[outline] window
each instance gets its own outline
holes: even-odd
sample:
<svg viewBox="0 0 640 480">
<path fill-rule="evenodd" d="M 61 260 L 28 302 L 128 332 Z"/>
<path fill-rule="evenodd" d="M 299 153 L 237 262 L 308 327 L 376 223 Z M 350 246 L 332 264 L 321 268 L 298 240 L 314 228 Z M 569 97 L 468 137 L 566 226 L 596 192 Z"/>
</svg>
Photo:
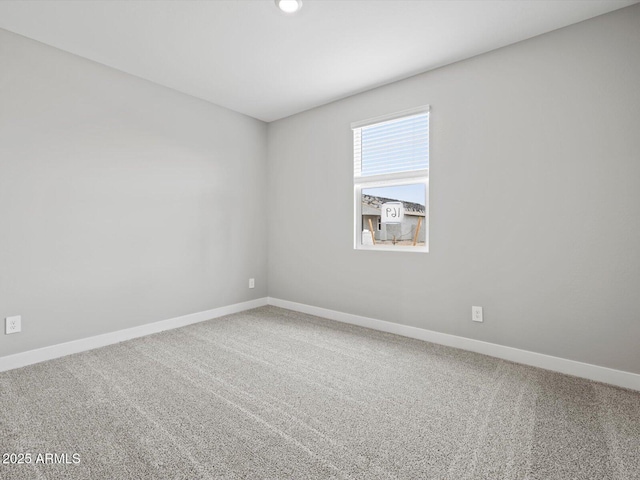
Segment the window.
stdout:
<svg viewBox="0 0 640 480">
<path fill-rule="evenodd" d="M 429 171 L 429 107 L 426 106 L 352 124 L 354 139 L 354 175 L 355 231 L 354 247 L 358 249 L 421 252 L 428 252 L 428 193 Z"/>
</svg>

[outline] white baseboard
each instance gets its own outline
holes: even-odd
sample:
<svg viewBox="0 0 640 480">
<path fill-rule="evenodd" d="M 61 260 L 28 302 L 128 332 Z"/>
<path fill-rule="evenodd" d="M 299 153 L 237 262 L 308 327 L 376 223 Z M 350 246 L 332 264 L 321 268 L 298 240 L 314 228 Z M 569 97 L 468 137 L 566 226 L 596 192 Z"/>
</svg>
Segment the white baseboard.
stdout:
<svg viewBox="0 0 640 480">
<path fill-rule="evenodd" d="M 0 372 L 9 370 L 65 356 L 176 328 L 263 306 L 267 304 L 283 308 L 407 337 L 467 350 L 515 362 L 626 388 L 640 391 L 640 375 L 633 373 L 585 363 L 467 338 L 332 310 L 270 297 L 258 299 L 204 311 L 95 336 L 11 355 L 0 357 Z"/>
<path fill-rule="evenodd" d="M 7 356 L 0 357 L 0 372 L 17 368 L 44 361 L 109 345 L 136 338 L 201 322 L 227 315 L 267 305 L 268 301 L 267 297 L 253 300 L 186 315 L 174 318 L 86 338 L 41 348 Z"/>
<path fill-rule="evenodd" d="M 304 304 L 268 297 L 268 304 L 287 309 L 318 316 L 341 322 L 421 340 L 471 351 L 515 362 L 626 388 L 640 391 L 640 375 L 633 373 L 580 362 L 491 343 L 390 322 L 341 312 Z"/>
</svg>

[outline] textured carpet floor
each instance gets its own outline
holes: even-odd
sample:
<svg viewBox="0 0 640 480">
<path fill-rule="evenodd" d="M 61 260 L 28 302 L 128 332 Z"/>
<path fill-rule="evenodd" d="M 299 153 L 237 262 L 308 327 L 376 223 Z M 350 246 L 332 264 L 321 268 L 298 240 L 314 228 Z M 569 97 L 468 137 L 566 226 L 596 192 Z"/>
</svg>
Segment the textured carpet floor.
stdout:
<svg viewBox="0 0 640 480">
<path fill-rule="evenodd" d="M 640 394 L 467 352 L 334 322 L 273 307 L 262 308 L 0 374 L 0 453 L 32 453 L 31 464 L 0 464 L 0 479 L 206 479 L 210 478 L 285 479 L 359 478 L 364 479 L 640 479 Z M 56 454 L 69 464 L 49 463 L 44 453 Z"/>
</svg>

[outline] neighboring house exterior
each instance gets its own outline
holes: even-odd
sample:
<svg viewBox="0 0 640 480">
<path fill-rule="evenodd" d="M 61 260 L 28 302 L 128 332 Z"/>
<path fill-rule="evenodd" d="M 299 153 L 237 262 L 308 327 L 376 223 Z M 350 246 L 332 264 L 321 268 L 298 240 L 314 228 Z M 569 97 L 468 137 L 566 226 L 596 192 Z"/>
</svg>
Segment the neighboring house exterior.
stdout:
<svg viewBox="0 0 640 480">
<path fill-rule="evenodd" d="M 393 241 L 394 237 L 398 240 L 413 241 L 420 217 L 421 221 L 420 230 L 418 234 L 418 243 L 424 243 L 426 239 L 425 206 L 416 203 L 401 201 L 404 207 L 404 217 L 402 223 L 398 224 L 382 224 L 381 219 L 380 206 L 385 203 L 392 202 L 398 202 L 398 200 L 387 198 L 368 195 L 362 195 L 362 230 L 370 230 L 370 220 L 374 230 L 374 236 L 377 242 Z"/>
</svg>

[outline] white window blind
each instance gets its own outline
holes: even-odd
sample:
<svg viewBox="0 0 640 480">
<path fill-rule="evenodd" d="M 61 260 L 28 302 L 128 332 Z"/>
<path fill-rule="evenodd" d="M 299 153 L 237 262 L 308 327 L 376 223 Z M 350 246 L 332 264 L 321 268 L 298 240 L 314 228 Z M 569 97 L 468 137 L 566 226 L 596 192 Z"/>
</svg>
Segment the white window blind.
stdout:
<svg viewBox="0 0 640 480">
<path fill-rule="evenodd" d="M 354 157 L 355 177 L 365 177 L 428 169 L 429 165 L 429 111 L 355 128 L 354 129 Z"/>
</svg>

